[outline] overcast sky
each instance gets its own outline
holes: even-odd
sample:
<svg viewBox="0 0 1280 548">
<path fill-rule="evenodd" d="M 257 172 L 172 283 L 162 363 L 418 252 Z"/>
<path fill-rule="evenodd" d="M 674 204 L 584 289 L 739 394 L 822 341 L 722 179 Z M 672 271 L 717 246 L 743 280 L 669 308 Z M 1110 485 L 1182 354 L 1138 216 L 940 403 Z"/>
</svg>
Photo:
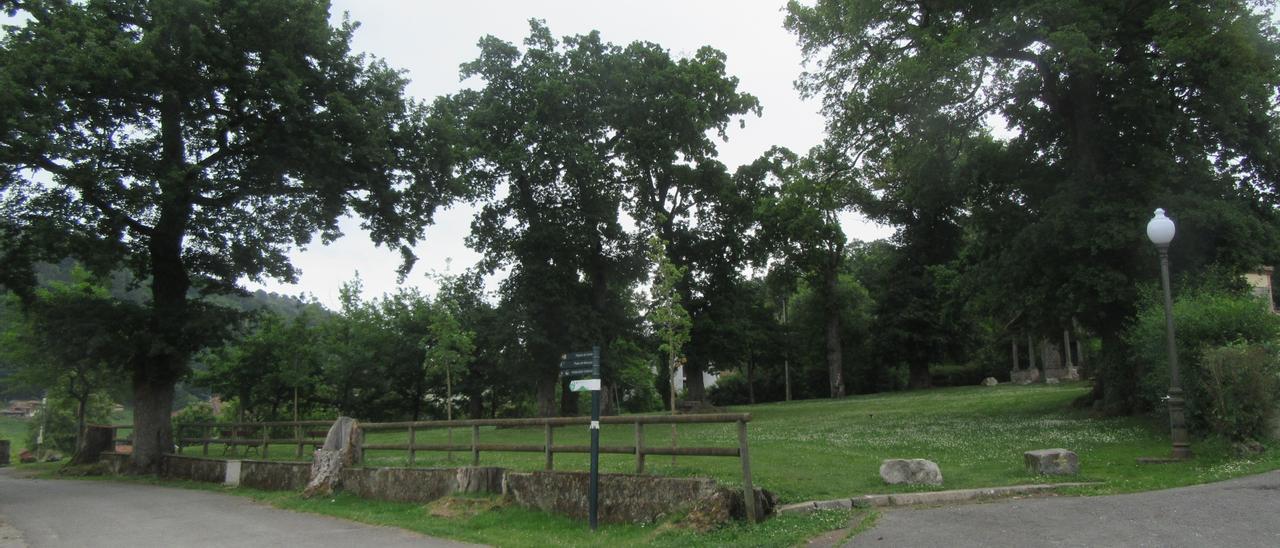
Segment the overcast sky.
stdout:
<svg viewBox="0 0 1280 548">
<path fill-rule="evenodd" d="M 423 2 L 404 0 L 334 1 L 333 16 L 336 23 L 344 11 L 361 24 L 354 37 L 352 49 L 385 59 L 393 67 L 404 69 L 411 80 L 407 93 L 425 100 L 460 90 L 458 66 L 477 57 L 476 41 L 486 34 L 517 44 L 527 35 L 529 18 L 543 18 L 554 35 L 565 36 L 599 30 L 604 41 L 622 45 L 639 40 L 658 43 L 680 58 L 707 44 L 727 54 L 727 73 L 740 79 L 739 89 L 759 97 L 764 110 L 761 118 L 749 117 L 745 128 L 731 127 L 728 141 L 719 144 L 720 160 L 731 169 L 751 161 L 776 144 L 803 153 L 822 139 L 823 122 L 816 101 L 802 101 L 792 84 L 801 72 L 801 54 L 793 36 L 782 29 L 782 0 L 506 1 Z M 359 271 L 367 299 L 395 291 L 399 253 L 374 247 L 352 219 L 342 224 L 347 235 L 328 247 L 317 243 L 291 255 L 301 274 L 297 286 L 270 282 L 248 286 L 288 294 L 311 294 L 328 307 L 337 307 L 338 286 Z M 479 256 L 464 244 L 473 210 L 466 206 L 440 212 L 416 252 L 420 261 L 405 282 L 432 294 L 435 288 L 425 274 L 444 271 L 449 258 L 453 272 L 472 266 Z M 892 231 L 851 214 L 844 217 L 845 231 L 852 239 L 869 240 L 888 236 Z"/>
</svg>

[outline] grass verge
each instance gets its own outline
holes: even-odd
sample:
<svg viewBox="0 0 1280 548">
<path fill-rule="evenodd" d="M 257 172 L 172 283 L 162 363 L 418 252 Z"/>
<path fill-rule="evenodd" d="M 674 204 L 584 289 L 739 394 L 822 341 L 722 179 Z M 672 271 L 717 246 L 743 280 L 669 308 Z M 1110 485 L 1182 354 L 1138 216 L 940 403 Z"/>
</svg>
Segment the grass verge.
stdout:
<svg viewBox="0 0 1280 548">
<path fill-rule="evenodd" d="M 741 407 L 732 410 L 752 413 L 750 440 L 755 484 L 779 493 L 784 503 L 838 498 L 871 493 L 970 488 L 1059 481 L 1097 481 L 1103 485 L 1065 490 L 1069 494 L 1112 494 L 1177 487 L 1280 469 L 1280 453 L 1274 443 L 1265 454 L 1246 459 L 1233 458 L 1228 444 L 1219 440 L 1194 440 L 1195 460 L 1165 465 L 1138 465 L 1136 457 L 1168 455 L 1170 445 L 1164 417 L 1097 418 L 1069 406 L 1090 388 L 1083 382 L 1055 385 L 966 387 Z M 431 535 L 504 546 L 621 544 L 786 546 L 849 524 L 849 513 L 821 513 L 804 516 L 784 516 L 758 525 L 735 525 L 701 535 L 669 526 L 607 526 L 594 535 L 586 531 L 584 523 L 497 504 L 481 512 L 447 518 L 433 515 L 423 505 L 369 501 L 343 496 L 322 500 L 303 500 L 295 494 L 238 489 L 232 491 L 279 507 L 327 514 L 370 523 L 402 527 Z M 735 458 L 649 457 L 646 468 L 650 473 L 679 476 L 709 476 L 729 485 L 739 484 L 739 462 Z M 897 457 L 931 459 L 939 464 L 947 481 L 943 487 L 884 486 L 877 473 L 881 459 Z M 1056 447 L 1071 449 L 1079 454 L 1082 475 L 1068 478 L 1029 477 L 1022 464 L 1023 451 Z M 736 434 L 732 425 L 681 425 L 681 445 L 736 446 Z M 481 464 L 523 470 L 542 469 L 542 454 L 483 453 Z M 518 429 L 482 429 L 481 443 L 541 443 L 542 432 Z M 469 463 L 469 454 L 418 453 L 417 466 L 459 466 Z M 632 473 L 635 461 L 626 455 L 601 455 L 602 472 Z M 403 452 L 373 451 L 365 456 L 370 466 L 403 466 L 407 459 Z M 605 427 L 601 445 L 625 445 L 635 438 L 630 427 Z M 556 430 L 556 444 L 586 444 L 587 431 L 564 428 Z M 586 470 L 587 455 L 556 456 L 558 470 Z M 645 435 L 649 444 L 666 444 L 667 427 L 649 427 Z M 371 433 L 372 443 L 404 442 L 405 433 Z M 447 434 L 440 430 L 418 433 L 419 443 L 439 443 Z M 292 451 L 272 448 L 272 458 L 292 459 Z M 469 432 L 457 432 L 458 440 L 469 439 Z"/>
<path fill-rule="evenodd" d="M 1244 460 L 1234 459 L 1227 444 L 1219 440 L 1195 440 L 1196 460 L 1157 466 L 1135 464 L 1138 457 L 1168 455 L 1170 448 L 1167 420 L 1163 416 L 1100 418 L 1070 407 L 1072 401 L 1090 389 L 1087 383 L 1066 383 L 1058 385 L 964 387 L 858 396 L 839 400 L 816 400 L 737 407 L 731 410 L 751 413 L 750 446 L 754 484 L 778 493 L 783 503 L 840 498 L 864 494 L 986 487 L 1057 481 L 1091 481 L 1105 484 L 1087 490 L 1092 494 L 1132 492 L 1214 481 L 1280 468 L 1280 450 Z M 650 456 L 645 463 L 647 473 L 672 476 L 708 476 L 730 486 L 740 485 L 740 467 L 737 458 Z M 885 486 L 877 473 L 881 460 L 888 458 L 925 458 L 939 463 L 946 482 L 942 487 Z M 1076 451 L 1082 464 L 1080 477 L 1050 478 L 1029 476 L 1023 466 L 1023 451 L 1059 447 Z M 737 447 L 734 425 L 680 425 L 679 445 Z M 524 470 L 543 469 L 542 453 L 481 453 L 481 465 Z M 541 429 L 481 429 L 481 443 L 542 444 Z M 470 464 L 470 454 L 418 452 L 416 466 L 460 466 Z M 635 439 L 630 426 L 605 425 L 601 432 L 601 445 L 630 445 Z M 602 473 L 634 473 L 635 465 L 632 455 L 601 455 Z M 370 466 L 406 466 L 405 452 L 369 451 L 365 459 Z M 558 428 L 555 434 L 556 445 L 587 445 L 586 428 Z M 586 454 L 556 455 L 556 470 L 587 470 L 588 458 Z M 670 427 L 649 426 L 645 431 L 647 445 L 670 445 Z M 368 434 L 370 443 L 405 443 L 407 433 L 375 432 Z M 443 443 L 446 433 L 441 431 L 419 431 L 418 443 Z M 271 448 L 272 459 L 295 460 L 292 447 Z M 470 440 L 470 431 L 454 431 L 455 441 L 464 443 Z M 221 455 L 221 448 L 213 448 L 211 456 Z"/>
</svg>

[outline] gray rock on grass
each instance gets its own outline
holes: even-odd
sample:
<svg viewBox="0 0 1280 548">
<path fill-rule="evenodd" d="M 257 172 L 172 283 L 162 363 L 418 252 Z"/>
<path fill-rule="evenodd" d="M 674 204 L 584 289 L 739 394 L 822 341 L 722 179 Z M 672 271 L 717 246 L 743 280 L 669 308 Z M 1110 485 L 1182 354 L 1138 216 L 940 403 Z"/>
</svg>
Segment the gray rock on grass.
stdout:
<svg viewBox="0 0 1280 548">
<path fill-rule="evenodd" d="M 937 464 L 931 461 L 923 459 L 888 459 L 883 461 L 880 470 L 880 477 L 888 484 L 922 484 L 941 485 L 943 481 L 942 474 Z"/>
<path fill-rule="evenodd" d="M 1028 472 L 1037 475 L 1077 475 L 1079 471 L 1078 457 L 1074 452 L 1066 449 L 1057 448 L 1028 451 L 1024 453 L 1024 461 Z"/>
</svg>

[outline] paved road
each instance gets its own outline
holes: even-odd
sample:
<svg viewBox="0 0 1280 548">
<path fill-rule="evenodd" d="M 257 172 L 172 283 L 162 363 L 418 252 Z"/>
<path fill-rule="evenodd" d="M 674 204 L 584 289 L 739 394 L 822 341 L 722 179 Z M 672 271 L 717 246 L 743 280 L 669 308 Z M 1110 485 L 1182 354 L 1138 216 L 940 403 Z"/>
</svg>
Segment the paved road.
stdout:
<svg viewBox="0 0 1280 548">
<path fill-rule="evenodd" d="M 393 528 L 371 526 L 343 520 L 276 509 L 240 497 L 209 492 L 125 483 L 98 481 L 24 479 L 16 476 L 12 468 L 0 468 L 0 548 L 87 547 L 236 547 L 251 546 L 258 547 L 297 546 L 347 548 L 353 547 L 455 547 L 464 545 Z"/>
<path fill-rule="evenodd" d="M 1193 547 L 1280 547 L 1280 471 L 1220 483 L 1136 494 L 1098 497 L 1059 497 L 1026 499 L 928 509 L 898 509 L 885 511 L 873 528 L 858 535 L 849 543 L 850 547 L 984 546 Z"/>
</svg>

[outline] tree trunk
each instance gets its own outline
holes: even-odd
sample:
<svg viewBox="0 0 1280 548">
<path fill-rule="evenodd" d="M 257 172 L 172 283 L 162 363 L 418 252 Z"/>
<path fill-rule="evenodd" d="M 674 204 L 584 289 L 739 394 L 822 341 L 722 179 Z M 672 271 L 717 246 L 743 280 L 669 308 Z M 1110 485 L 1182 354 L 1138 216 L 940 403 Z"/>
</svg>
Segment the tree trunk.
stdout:
<svg viewBox="0 0 1280 548">
<path fill-rule="evenodd" d="M 537 399 L 538 413 L 540 417 L 553 417 L 557 416 L 557 408 L 555 400 L 555 396 L 557 381 L 557 376 L 544 374 L 537 382 Z"/>
<path fill-rule="evenodd" d="M 756 404 L 754 392 L 752 360 L 749 358 L 746 362 L 746 379 L 748 390 L 748 394 L 749 404 Z"/>
<path fill-rule="evenodd" d="M 187 292 L 191 286 L 188 271 L 182 257 L 184 239 L 193 208 L 192 193 L 196 185 L 187 164 L 184 138 L 183 101 L 177 92 L 162 93 L 160 108 L 161 128 L 161 156 L 165 175 L 158 181 L 162 196 L 157 219 L 147 241 L 150 262 L 152 306 L 149 328 L 155 339 L 150 353 L 133 364 L 132 380 L 135 404 L 133 443 L 130 471 L 142 473 L 158 472 L 163 454 L 174 449 L 170 416 L 176 381 L 185 373 L 191 346 L 187 329 L 189 318 Z"/>
<path fill-rule="evenodd" d="M 782 302 L 782 324 L 784 331 L 788 336 L 788 341 L 784 346 L 783 350 L 784 354 L 784 377 L 785 401 L 792 401 L 792 395 L 789 362 L 789 349 L 790 351 L 788 320 L 788 299 L 784 298 Z"/>
<path fill-rule="evenodd" d="M 824 275 L 824 311 L 826 359 L 829 373 L 830 393 L 832 398 L 841 398 L 845 396 L 845 390 L 842 367 L 842 350 L 840 336 L 840 316 L 835 297 L 838 290 L 838 273 L 834 267 L 829 267 Z"/>
<path fill-rule="evenodd" d="M 600 396 L 601 406 L 600 412 L 602 416 L 610 416 L 617 415 L 615 393 L 615 387 L 613 383 L 606 381 L 602 379 L 602 388 Z"/>
<path fill-rule="evenodd" d="M 705 385 L 702 366 L 698 363 L 694 361 L 687 361 L 684 365 L 686 400 L 700 402 L 704 402 L 706 398 Z"/>
<path fill-rule="evenodd" d="M 931 378 L 929 365 L 927 361 L 918 361 L 909 364 L 909 375 L 908 386 L 913 389 L 922 389 L 932 387 Z"/>
<path fill-rule="evenodd" d="M 170 415 L 174 398 L 174 382 L 170 380 L 148 378 L 144 376 L 136 376 L 133 383 L 134 399 L 134 409 L 133 450 L 130 463 L 130 470 L 135 473 L 153 473 L 159 470 L 163 454 L 173 451 L 173 439 Z"/>
<path fill-rule="evenodd" d="M 87 408 L 87 401 L 90 395 L 86 393 L 82 396 L 76 394 L 77 404 L 77 409 L 76 413 L 77 427 L 74 447 L 77 453 L 84 447 L 84 442 L 86 430 L 86 421 L 85 417 Z"/>
<path fill-rule="evenodd" d="M 1126 346 L 1118 331 L 1101 331 L 1102 348 L 1095 379 L 1094 395 L 1099 397 L 1103 403 L 1102 412 L 1108 415 L 1125 415 L 1139 410 L 1141 406 L 1136 396 L 1142 372 L 1128 358 L 1130 349 Z"/>
<path fill-rule="evenodd" d="M 483 418 L 484 409 L 483 390 L 481 387 L 477 386 L 468 391 L 468 418 L 473 420 Z"/>
<path fill-rule="evenodd" d="M 561 403 L 560 401 L 561 416 L 570 417 L 579 415 L 578 406 L 578 394 L 570 389 L 570 385 L 571 379 L 564 377 L 559 380 L 560 387 Z"/>
</svg>

